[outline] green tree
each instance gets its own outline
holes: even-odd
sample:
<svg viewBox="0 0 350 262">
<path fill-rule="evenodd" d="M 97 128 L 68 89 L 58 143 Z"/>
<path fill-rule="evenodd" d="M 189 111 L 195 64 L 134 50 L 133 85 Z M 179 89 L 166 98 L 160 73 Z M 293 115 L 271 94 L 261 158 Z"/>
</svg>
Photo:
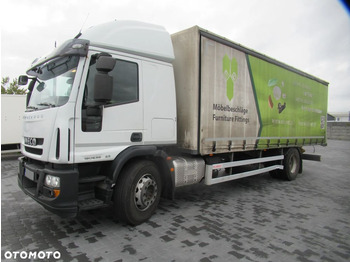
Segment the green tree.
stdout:
<svg viewBox="0 0 350 262">
<path fill-rule="evenodd" d="M 2 77 L 1 86 L 1 94 L 26 94 L 27 90 L 19 87 L 17 78 L 14 78 L 11 83 L 9 77 Z"/>
</svg>

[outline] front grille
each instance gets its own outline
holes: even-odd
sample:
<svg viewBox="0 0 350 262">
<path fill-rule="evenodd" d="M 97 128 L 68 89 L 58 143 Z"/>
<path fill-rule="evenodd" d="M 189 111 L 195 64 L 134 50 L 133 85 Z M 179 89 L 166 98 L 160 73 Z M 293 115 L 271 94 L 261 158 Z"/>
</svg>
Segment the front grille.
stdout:
<svg viewBox="0 0 350 262">
<path fill-rule="evenodd" d="M 43 149 L 32 148 L 30 147 L 25 146 L 25 150 L 26 152 L 38 155 L 42 155 L 43 151 Z"/>
</svg>

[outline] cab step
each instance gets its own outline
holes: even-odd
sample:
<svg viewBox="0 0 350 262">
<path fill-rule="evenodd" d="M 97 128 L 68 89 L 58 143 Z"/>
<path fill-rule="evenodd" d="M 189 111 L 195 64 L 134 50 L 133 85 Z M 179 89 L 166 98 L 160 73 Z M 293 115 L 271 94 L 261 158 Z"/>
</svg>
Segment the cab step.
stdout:
<svg viewBox="0 0 350 262">
<path fill-rule="evenodd" d="M 91 176 L 89 177 L 84 177 L 79 179 L 79 182 L 80 184 L 85 183 L 89 183 L 101 181 L 105 180 L 107 178 L 104 176 Z"/>
<path fill-rule="evenodd" d="M 79 209 L 80 211 L 85 210 L 89 210 L 99 208 L 106 207 L 109 205 L 103 202 L 105 201 L 103 201 L 99 199 L 93 198 L 91 199 L 83 200 L 78 202 Z"/>
</svg>

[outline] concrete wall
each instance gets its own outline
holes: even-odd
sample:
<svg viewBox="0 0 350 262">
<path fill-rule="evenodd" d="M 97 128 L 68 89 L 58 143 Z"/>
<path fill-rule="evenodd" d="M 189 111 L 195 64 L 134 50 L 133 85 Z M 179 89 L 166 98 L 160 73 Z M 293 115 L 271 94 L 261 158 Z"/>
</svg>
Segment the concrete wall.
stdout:
<svg viewBox="0 0 350 262">
<path fill-rule="evenodd" d="M 346 140 L 350 141 L 350 122 L 327 122 L 327 137 L 328 139 L 341 140 Z"/>
</svg>

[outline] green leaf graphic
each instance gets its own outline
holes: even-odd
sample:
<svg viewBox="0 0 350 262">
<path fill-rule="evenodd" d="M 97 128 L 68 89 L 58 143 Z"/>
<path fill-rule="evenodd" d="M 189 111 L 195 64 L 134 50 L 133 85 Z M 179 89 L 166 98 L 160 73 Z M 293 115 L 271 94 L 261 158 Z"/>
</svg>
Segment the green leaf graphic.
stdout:
<svg viewBox="0 0 350 262">
<path fill-rule="evenodd" d="M 277 84 L 278 80 L 276 79 L 271 79 L 268 81 L 268 85 L 269 87 L 274 86 Z"/>
<path fill-rule="evenodd" d="M 226 91 L 228 99 L 231 101 L 234 95 L 234 81 L 236 80 L 238 71 L 238 64 L 236 59 L 232 57 L 232 61 L 226 54 L 223 59 L 223 73 L 227 82 L 226 81 L 226 86 L 227 90 Z"/>
<path fill-rule="evenodd" d="M 227 94 L 227 98 L 231 101 L 233 97 L 234 93 L 234 83 L 232 79 L 230 77 L 227 81 L 227 91 L 226 89 Z"/>
<path fill-rule="evenodd" d="M 228 77 L 229 79 L 231 68 L 231 61 L 227 55 L 225 55 L 223 59 L 223 72 L 227 81 Z"/>
<path fill-rule="evenodd" d="M 236 78 L 238 70 L 238 64 L 236 59 L 234 57 L 231 62 L 231 75 L 233 75 L 234 73 L 235 77 Z"/>
</svg>

